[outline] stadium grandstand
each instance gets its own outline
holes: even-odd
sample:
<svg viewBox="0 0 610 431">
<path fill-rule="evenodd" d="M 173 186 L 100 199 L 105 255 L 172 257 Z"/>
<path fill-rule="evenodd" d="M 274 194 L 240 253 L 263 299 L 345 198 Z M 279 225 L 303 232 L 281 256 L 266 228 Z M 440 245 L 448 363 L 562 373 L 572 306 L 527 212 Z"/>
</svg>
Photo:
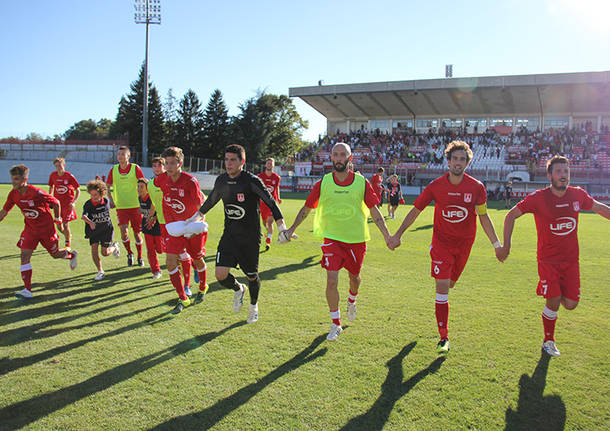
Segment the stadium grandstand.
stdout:
<svg viewBox="0 0 610 431">
<path fill-rule="evenodd" d="M 369 177 L 381 166 L 390 172 L 398 173 L 409 194 L 418 194 L 422 187 L 446 169 L 443 152 L 447 143 L 455 139 L 467 141 L 473 149 L 474 158 L 469 168 L 471 174 L 487 183 L 488 189 L 512 179 L 519 181 L 513 188 L 514 197 L 519 197 L 546 184 L 545 162 L 553 154 L 563 154 L 572 160 L 572 183 L 581 185 L 600 200 L 610 201 L 610 71 L 576 73 L 441 79 L 317 86 L 290 88 L 290 96 L 300 98 L 327 118 L 327 134 L 297 156 L 293 189 L 306 190 L 314 183 L 309 177 L 317 177 L 331 170 L 329 152 L 334 142 L 345 141 L 353 148 L 354 168 Z"/>
</svg>

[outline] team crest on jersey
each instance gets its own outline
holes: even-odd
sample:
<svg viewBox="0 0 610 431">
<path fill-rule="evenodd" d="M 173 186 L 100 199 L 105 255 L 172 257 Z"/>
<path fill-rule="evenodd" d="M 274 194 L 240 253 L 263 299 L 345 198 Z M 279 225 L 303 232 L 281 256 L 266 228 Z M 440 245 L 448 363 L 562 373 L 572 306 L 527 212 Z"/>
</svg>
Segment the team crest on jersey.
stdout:
<svg viewBox="0 0 610 431">
<path fill-rule="evenodd" d="M 464 202 L 469 203 L 472 201 L 472 194 L 470 193 L 464 193 Z"/>
<path fill-rule="evenodd" d="M 243 202 L 245 201 L 245 197 L 243 193 L 238 193 L 237 195 L 237 199 L 239 202 Z"/>
<path fill-rule="evenodd" d="M 580 210 L 580 206 L 578 201 L 573 202 L 572 204 L 574 211 L 578 212 Z"/>
<path fill-rule="evenodd" d="M 180 197 L 184 197 L 184 190 L 182 189 L 180 189 L 178 190 L 179 194 Z"/>
<path fill-rule="evenodd" d="M 28 204 L 30 207 L 34 207 L 35 205 L 34 206 L 34 201 L 32 200 L 28 200 Z"/>
</svg>

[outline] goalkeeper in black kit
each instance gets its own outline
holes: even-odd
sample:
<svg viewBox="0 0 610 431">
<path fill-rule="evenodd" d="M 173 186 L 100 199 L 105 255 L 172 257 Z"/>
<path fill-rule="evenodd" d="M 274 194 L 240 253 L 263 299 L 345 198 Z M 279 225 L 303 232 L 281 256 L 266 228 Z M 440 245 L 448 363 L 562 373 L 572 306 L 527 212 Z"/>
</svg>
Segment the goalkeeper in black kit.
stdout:
<svg viewBox="0 0 610 431">
<path fill-rule="evenodd" d="M 225 217 L 224 231 L 217 248 L 215 275 L 221 285 L 235 291 L 233 302 L 233 312 L 239 312 L 242 306 L 245 290 L 250 290 L 250 302 L 247 323 L 255 323 L 259 318 L 258 301 L 260 282 L 258 271 L 259 254 L 261 241 L 260 212 L 259 203 L 261 199 L 270 208 L 280 233 L 286 230 L 282 214 L 277 204 L 261 180 L 256 175 L 244 170 L 245 159 L 245 151 L 242 146 L 234 144 L 225 149 L 225 173 L 218 176 L 215 182 L 213 190 L 199 210 L 189 221 L 195 221 L 212 209 L 219 200 L 223 201 Z M 230 272 L 231 268 L 239 266 L 248 278 L 248 286 L 238 282 Z"/>
</svg>

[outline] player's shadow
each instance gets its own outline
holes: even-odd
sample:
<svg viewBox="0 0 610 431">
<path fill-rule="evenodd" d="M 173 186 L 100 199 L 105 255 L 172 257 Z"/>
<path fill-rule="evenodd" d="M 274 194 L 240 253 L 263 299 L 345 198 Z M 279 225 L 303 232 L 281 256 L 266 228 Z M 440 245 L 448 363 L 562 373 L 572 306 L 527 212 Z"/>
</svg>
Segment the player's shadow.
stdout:
<svg viewBox="0 0 610 431">
<path fill-rule="evenodd" d="M 119 306 L 123 306 L 148 298 L 166 293 L 162 291 L 158 291 L 149 295 L 139 295 L 134 298 L 125 300 L 124 295 L 120 297 L 122 301 L 117 303 L 113 303 L 96 309 L 80 313 L 69 315 L 54 319 L 49 319 L 22 327 L 14 328 L 3 331 L 3 335 L 0 341 L 0 346 L 4 346 L 15 345 L 22 342 L 51 337 L 87 327 L 93 327 L 100 324 L 111 322 L 116 322 L 124 318 L 160 307 L 166 306 L 166 303 L 160 303 L 138 310 L 130 310 L 125 313 L 111 316 L 92 322 L 86 322 L 78 325 L 58 327 L 57 326 L 91 315 L 96 315 Z"/>
<path fill-rule="evenodd" d="M 382 391 L 379 397 L 367 412 L 359 416 L 353 418 L 345 425 L 340 429 L 353 431 L 366 430 L 379 430 L 383 429 L 396 402 L 413 388 L 418 383 L 429 375 L 437 372 L 446 358 L 440 357 L 434 360 L 429 366 L 415 374 L 405 381 L 403 381 L 403 360 L 412 350 L 415 346 L 417 342 L 412 342 L 404 347 L 399 353 L 388 361 L 386 365 L 389 368 L 387 376 L 384 382 L 381 386 Z"/>
<path fill-rule="evenodd" d="M 537 365 L 531 377 L 526 374 L 522 375 L 519 382 L 520 391 L 517 409 L 508 408 L 505 417 L 505 430 L 563 430 L 565 426 L 566 416 L 566 407 L 560 396 L 556 395 L 543 396 L 548 368 L 550 359 L 549 355 L 542 353 Z"/>
<path fill-rule="evenodd" d="M 20 307 L 12 313 L 3 315 L 0 321 L 0 327 L 17 322 L 39 317 L 42 315 L 50 315 L 68 312 L 74 309 L 78 309 L 115 300 L 120 300 L 114 303 L 114 306 L 119 306 L 123 304 L 127 296 L 132 293 L 136 293 L 151 288 L 150 286 L 136 285 L 125 289 L 108 291 L 94 295 L 84 296 L 79 296 L 69 301 L 48 304 L 40 307 L 33 307 L 32 300 L 15 300 L 17 305 L 25 303 L 30 304 L 28 308 Z M 87 289 L 82 289 L 77 293 L 82 293 L 91 290 L 97 290 L 101 287 L 91 287 Z M 91 314 L 96 312 L 96 310 L 92 310 L 86 313 Z M 110 279 L 107 283 L 112 286 Z M 159 292 L 165 293 L 163 290 Z M 139 298 L 144 299 L 144 297 Z"/>
<path fill-rule="evenodd" d="M 261 280 L 267 280 L 276 279 L 279 274 L 284 274 L 289 272 L 298 271 L 304 269 L 308 267 L 315 266 L 319 264 L 319 257 L 314 255 L 308 257 L 297 263 L 288 264 L 283 266 L 273 268 L 260 272 L 259 276 Z"/>
<path fill-rule="evenodd" d="M 430 224 L 426 225 L 418 226 L 417 228 L 411 229 L 411 233 L 412 232 L 423 230 L 429 230 L 433 228 L 433 224 Z"/>
<path fill-rule="evenodd" d="M 21 253 L 16 253 L 18 254 L 8 255 L 0 257 L 0 262 L 4 261 L 5 260 L 16 259 L 20 259 L 21 257 Z M 32 253 L 33 256 L 44 254 L 48 253 L 45 251 L 47 250 L 37 250 Z"/>
<path fill-rule="evenodd" d="M 14 403 L 0 409 L 0 421 L 3 430 L 15 430 L 23 427 L 79 401 L 129 379 L 149 369 L 172 359 L 182 361 L 182 356 L 192 350 L 196 349 L 229 331 L 245 324 L 245 322 L 238 322 L 218 331 L 213 331 L 191 338 L 182 341 L 172 346 L 110 369 L 85 380 L 67 387 L 22 401 Z"/>
<path fill-rule="evenodd" d="M 173 418 L 150 429 L 155 431 L 162 430 L 186 430 L 190 429 L 207 430 L 211 428 L 234 410 L 243 406 L 252 398 L 266 387 L 278 379 L 304 365 L 326 354 L 327 348 L 316 350 L 319 345 L 325 340 L 326 335 L 322 335 L 315 338 L 312 343 L 292 358 L 270 372 L 255 382 L 243 387 L 231 395 L 218 401 L 213 405 L 205 409 L 195 413 Z"/>
</svg>

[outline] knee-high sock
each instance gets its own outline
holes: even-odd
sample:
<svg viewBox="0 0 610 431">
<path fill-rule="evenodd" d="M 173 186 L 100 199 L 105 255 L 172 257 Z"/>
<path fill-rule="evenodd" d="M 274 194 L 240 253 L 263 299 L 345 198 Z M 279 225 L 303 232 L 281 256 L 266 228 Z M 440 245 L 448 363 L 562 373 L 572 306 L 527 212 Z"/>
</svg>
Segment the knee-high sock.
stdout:
<svg viewBox="0 0 610 431">
<path fill-rule="evenodd" d="M 250 302 L 253 305 L 257 303 L 261 284 L 260 282 L 260 278 L 257 276 L 258 277 L 254 280 L 249 280 L 249 284 Z"/>
<path fill-rule="evenodd" d="M 184 285 L 190 287 L 192 261 L 190 255 L 186 254 L 188 253 L 184 253 L 179 256 L 182 269 L 182 271 L 184 279 Z"/>
<path fill-rule="evenodd" d="M 554 341 L 554 335 L 555 327 L 557 316 L 557 311 L 553 311 L 549 309 L 549 308 L 545 306 L 542 312 L 542 317 L 544 332 L 544 342 L 550 340 Z"/>
<path fill-rule="evenodd" d="M 21 265 L 20 269 L 21 273 L 21 277 L 24 283 L 24 287 L 29 291 L 31 291 L 31 287 L 32 269 L 31 263 L 28 263 L 24 265 Z"/>
<path fill-rule="evenodd" d="M 442 294 L 436 293 L 435 309 L 439 334 L 441 339 L 448 339 L 448 319 L 449 309 L 448 298 L 448 294 Z"/>
<path fill-rule="evenodd" d="M 137 242 L 137 240 L 136 239 L 135 246 L 137 251 L 137 255 L 138 259 L 142 259 L 142 250 L 143 246 L 142 242 Z"/>
<path fill-rule="evenodd" d="M 170 271 L 169 272 L 170 279 L 178 295 L 181 300 L 186 300 L 187 298 L 181 276 L 178 267 L 177 267 Z"/>
<path fill-rule="evenodd" d="M 130 241 L 129 239 L 125 240 L 122 240 L 124 246 L 128 254 L 133 254 L 132 251 Z"/>
<path fill-rule="evenodd" d="M 240 290 L 240 287 L 236 281 L 235 277 L 231 274 L 229 273 L 227 277 L 223 280 L 219 280 L 219 282 L 223 287 L 236 291 Z"/>
<path fill-rule="evenodd" d="M 202 270 L 197 270 L 199 277 L 199 287 L 200 291 L 206 290 L 205 289 L 205 287 L 207 283 L 207 267 L 204 261 L 204 266 Z"/>
</svg>

